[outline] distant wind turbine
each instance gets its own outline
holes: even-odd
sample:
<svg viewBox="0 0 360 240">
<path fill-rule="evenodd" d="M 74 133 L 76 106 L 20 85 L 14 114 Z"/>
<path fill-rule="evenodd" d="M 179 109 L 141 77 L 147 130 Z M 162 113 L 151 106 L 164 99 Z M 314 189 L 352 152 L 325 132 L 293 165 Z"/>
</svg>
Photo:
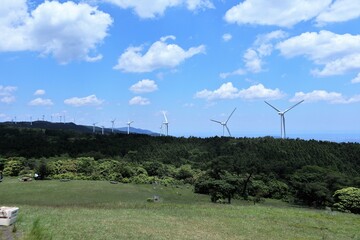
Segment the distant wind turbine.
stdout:
<svg viewBox="0 0 360 240">
<path fill-rule="evenodd" d="M 166 115 L 165 111 L 163 111 L 164 118 L 165 122 L 164 120 L 163 125 L 167 126 L 166 127 L 165 131 L 166 129 L 166 136 L 168 136 L 168 127 L 169 123 L 167 118 Z"/>
<path fill-rule="evenodd" d="M 227 125 L 227 123 L 235 111 L 237 109 L 235 108 L 229 116 L 225 122 L 223 122 L 211 119 L 210 120 L 217 123 L 221 124 L 223 127 L 223 136 L 225 136 L 225 128 L 226 128 L 230 137 L 231 137 L 231 134 L 229 129 Z"/>
<path fill-rule="evenodd" d="M 93 133 L 95 133 L 95 129 L 97 122 L 95 123 L 93 123 Z"/>
<path fill-rule="evenodd" d="M 127 134 L 130 134 L 130 125 L 135 121 L 129 121 L 125 124 L 127 124 Z"/>
<path fill-rule="evenodd" d="M 116 118 L 111 121 L 112 125 L 112 134 L 114 130 L 114 125 Z"/>
<path fill-rule="evenodd" d="M 281 137 L 282 139 L 286 138 L 286 134 L 285 121 L 285 113 L 289 111 L 304 101 L 305 100 L 303 100 L 299 102 L 287 109 L 283 111 L 281 111 L 269 103 L 265 101 L 265 103 L 271 107 L 280 115 L 281 123 Z"/>
<path fill-rule="evenodd" d="M 102 135 L 104 135 L 104 126 L 101 126 L 102 131 Z"/>
</svg>

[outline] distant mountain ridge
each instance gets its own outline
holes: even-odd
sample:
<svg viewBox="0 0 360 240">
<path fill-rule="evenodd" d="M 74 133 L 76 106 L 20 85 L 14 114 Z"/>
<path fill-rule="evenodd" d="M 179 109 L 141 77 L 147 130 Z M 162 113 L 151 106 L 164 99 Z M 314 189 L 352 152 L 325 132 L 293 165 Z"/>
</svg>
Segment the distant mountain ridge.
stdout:
<svg viewBox="0 0 360 240">
<path fill-rule="evenodd" d="M 78 125 L 72 122 L 65 122 L 67 123 L 60 122 L 38 121 L 34 121 L 32 122 L 4 122 L 0 123 L 0 125 L 4 125 L 13 127 L 18 128 L 27 128 L 38 129 L 61 130 L 69 130 L 78 132 L 83 133 L 94 133 L 94 126 Z M 159 135 L 149 130 L 141 129 L 130 127 L 130 133 L 134 134 L 142 134 L 154 136 Z M 113 132 L 121 134 L 127 134 L 127 126 L 122 128 L 114 128 Z M 102 128 L 98 126 L 95 126 L 95 133 L 100 134 L 102 133 Z M 112 133 L 112 128 L 104 128 L 104 134 L 108 134 Z"/>
</svg>

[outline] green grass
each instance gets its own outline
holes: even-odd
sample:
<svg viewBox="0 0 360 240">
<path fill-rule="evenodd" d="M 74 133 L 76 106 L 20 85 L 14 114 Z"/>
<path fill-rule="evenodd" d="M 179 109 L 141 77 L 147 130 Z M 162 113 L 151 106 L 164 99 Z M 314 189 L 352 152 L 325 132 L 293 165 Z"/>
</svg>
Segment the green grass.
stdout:
<svg viewBox="0 0 360 240">
<path fill-rule="evenodd" d="M 276 201 L 266 201 L 262 204 L 253 206 L 250 202 L 236 201 L 231 205 L 210 204 L 208 196 L 194 194 L 191 188 L 156 187 L 155 190 L 152 185 L 113 184 L 107 182 L 95 181 L 72 181 L 68 182 L 50 181 L 40 181 L 25 183 L 21 183 L 14 179 L 7 180 L 0 184 L 0 205 L 20 206 L 20 214 L 16 226 L 23 239 L 36 239 L 35 235 L 42 239 L 160 239 L 296 239 L 360 239 L 360 216 L 356 215 L 292 207 Z M 156 203 L 149 203 L 145 201 L 155 194 L 159 195 L 161 200 Z"/>
</svg>

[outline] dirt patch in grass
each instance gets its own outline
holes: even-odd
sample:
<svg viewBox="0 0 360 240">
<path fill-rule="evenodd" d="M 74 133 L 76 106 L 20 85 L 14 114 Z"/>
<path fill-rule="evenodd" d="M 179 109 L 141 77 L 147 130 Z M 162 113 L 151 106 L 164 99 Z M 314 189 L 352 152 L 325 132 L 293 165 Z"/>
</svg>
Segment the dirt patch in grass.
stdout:
<svg viewBox="0 0 360 240">
<path fill-rule="evenodd" d="M 14 225 L 6 226 L 0 226 L 0 239 L 3 240 L 13 240 L 20 239 L 21 237 L 21 233 L 18 231 L 17 230 L 16 225 L 12 224 Z"/>
</svg>

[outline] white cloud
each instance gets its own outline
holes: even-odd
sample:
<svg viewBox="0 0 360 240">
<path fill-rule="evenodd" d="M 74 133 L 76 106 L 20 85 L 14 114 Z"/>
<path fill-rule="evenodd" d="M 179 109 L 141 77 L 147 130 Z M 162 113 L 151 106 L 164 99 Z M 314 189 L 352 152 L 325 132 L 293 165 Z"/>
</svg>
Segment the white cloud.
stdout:
<svg viewBox="0 0 360 240">
<path fill-rule="evenodd" d="M 225 79 L 231 76 L 244 75 L 246 74 L 246 70 L 239 68 L 241 69 L 238 69 L 232 72 L 220 73 L 220 78 Z"/>
<path fill-rule="evenodd" d="M 300 92 L 295 93 L 295 96 L 289 101 L 294 102 L 304 100 L 307 102 L 316 102 L 323 101 L 328 102 L 334 104 L 347 104 L 351 103 L 360 102 L 360 95 L 356 95 L 352 97 L 348 98 L 344 97 L 341 93 L 335 92 L 328 92 L 324 90 L 315 90 L 313 91 L 308 93 Z"/>
<path fill-rule="evenodd" d="M 187 51 L 175 44 L 168 44 L 165 42 L 169 39 L 175 40 L 174 36 L 161 37 L 160 41 L 153 43 L 145 54 L 141 53 L 143 49 L 142 47 L 130 47 L 122 54 L 118 60 L 118 64 L 113 68 L 127 72 L 151 72 L 157 69 L 164 68 L 173 68 L 177 66 L 186 59 L 201 53 L 205 53 L 205 46 L 201 45 L 197 47 L 193 47 L 187 50 Z"/>
<path fill-rule="evenodd" d="M 99 99 L 95 96 L 97 95 L 89 95 L 89 96 L 81 98 L 77 97 L 70 98 L 65 100 L 64 101 L 65 104 L 70 105 L 75 107 L 88 106 L 97 106 L 101 105 L 104 101 L 104 100 Z"/>
<path fill-rule="evenodd" d="M 17 87 L 13 86 L 4 86 L 0 85 L 0 102 L 8 104 L 15 101 L 16 99 L 14 95 L 13 94 L 17 89 Z"/>
<path fill-rule="evenodd" d="M 224 18 L 228 23 L 246 24 L 273 25 L 283 27 L 290 27 L 302 21 L 307 21 L 315 17 L 324 10 L 331 4 L 332 0 L 323 0 L 319 1 L 309 0 L 283 0 L 274 4 L 274 1 L 264 0 L 245 0 L 227 11 Z"/>
<path fill-rule="evenodd" d="M 231 40 L 232 39 L 232 35 L 227 33 L 225 35 L 224 33 L 222 37 L 223 41 L 227 42 Z"/>
<path fill-rule="evenodd" d="M 360 17 L 360 1 L 348 0 L 337 0 L 333 2 L 333 4 L 324 11 L 317 16 L 316 21 L 321 25 L 326 23 L 341 22 L 347 21 L 353 19 Z"/>
<path fill-rule="evenodd" d="M 15 51 L 32 51 L 39 52 L 42 56 L 51 55 L 59 62 L 63 64 L 76 60 L 92 61 L 101 59 L 101 55 L 94 55 L 97 45 L 100 44 L 107 35 L 108 27 L 112 24 L 112 20 L 109 14 L 99 11 L 96 7 L 92 7 L 87 4 L 81 3 L 77 4 L 71 1 L 60 3 L 57 1 L 46 1 L 38 6 L 29 14 L 25 0 L 2 0 L 0 8 L 0 52 Z"/>
<path fill-rule="evenodd" d="M 167 8 L 175 7 L 179 6 L 186 5 L 187 9 L 191 11 L 195 11 L 200 9 L 213 8 L 215 7 L 210 0 L 154 0 L 150 1 L 138 0 L 105 0 L 105 1 L 116 5 L 120 7 L 125 9 L 129 8 L 134 9 L 134 12 L 141 18 L 154 18 L 158 16 L 162 16 Z"/>
<path fill-rule="evenodd" d="M 8 104 L 14 102 L 15 102 L 16 98 L 13 96 L 4 96 L 0 98 L 0 102 Z"/>
<path fill-rule="evenodd" d="M 150 101 L 146 98 L 144 98 L 140 96 L 136 96 L 134 97 L 129 101 L 129 105 L 149 105 L 150 103 Z"/>
<path fill-rule="evenodd" d="M 243 56 L 243 60 L 245 65 L 244 69 L 241 68 L 232 72 L 224 73 L 220 73 L 220 78 L 226 78 L 230 76 L 239 75 L 243 75 L 248 72 L 257 73 L 263 71 L 263 67 L 265 63 L 264 64 L 263 58 L 272 54 L 274 48 L 273 43 L 287 37 L 287 33 L 281 30 L 278 30 L 264 34 L 258 35 L 251 48 L 248 48 L 245 52 Z"/>
<path fill-rule="evenodd" d="M 144 79 L 135 84 L 130 87 L 130 91 L 134 92 L 135 93 L 146 93 L 153 92 L 157 90 L 158 90 L 158 86 L 156 85 L 155 81 L 147 79 Z"/>
<path fill-rule="evenodd" d="M 249 50 L 248 48 L 243 57 L 244 63 L 245 61 L 245 66 L 248 71 L 255 73 L 262 71 L 262 67 L 263 63 L 262 60 L 259 55 L 258 52 L 253 49 L 250 48 Z"/>
<path fill-rule="evenodd" d="M 31 106 L 52 106 L 53 104 L 52 100 L 50 99 L 49 99 L 38 98 L 34 99 L 28 103 Z"/>
<path fill-rule="evenodd" d="M 206 89 L 198 92 L 195 94 L 195 98 L 203 98 L 208 100 L 225 99 L 234 99 L 238 98 L 247 100 L 262 99 L 278 99 L 284 97 L 284 93 L 283 93 L 278 89 L 267 89 L 261 84 L 250 86 L 249 88 L 240 90 L 233 86 L 234 85 L 230 82 L 221 85 L 219 89 L 212 91 Z"/>
<path fill-rule="evenodd" d="M 45 90 L 39 89 L 35 91 L 34 95 L 44 95 L 45 94 Z"/>
<path fill-rule="evenodd" d="M 355 78 L 351 80 L 351 83 L 360 83 L 360 73 L 358 73 L 358 74 Z"/>
<path fill-rule="evenodd" d="M 323 30 L 318 33 L 314 32 L 307 32 L 297 36 L 288 39 L 278 44 L 277 47 L 281 52 L 282 55 L 286 57 L 304 56 L 308 58 L 316 64 L 324 66 L 322 69 L 316 69 L 312 70 L 313 75 L 324 76 L 339 75 L 351 71 L 360 70 L 360 35 L 343 34 L 343 35 L 332 33 L 333 32 Z"/>
</svg>

